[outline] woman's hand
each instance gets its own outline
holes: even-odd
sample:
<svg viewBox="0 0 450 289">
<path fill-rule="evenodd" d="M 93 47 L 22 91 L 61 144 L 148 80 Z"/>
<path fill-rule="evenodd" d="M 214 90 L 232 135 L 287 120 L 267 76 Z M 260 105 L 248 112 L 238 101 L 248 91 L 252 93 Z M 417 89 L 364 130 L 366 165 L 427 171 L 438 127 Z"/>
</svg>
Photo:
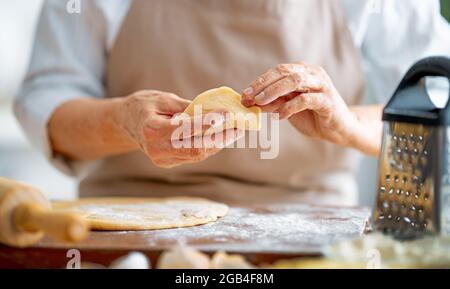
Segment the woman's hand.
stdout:
<svg viewBox="0 0 450 289">
<path fill-rule="evenodd" d="M 217 153 L 226 145 L 233 142 L 238 138 L 242 136 L 242 132 L 233 129 L 225 131 L 223 139 L 220 144 L 206 142 L 214 142 L 214 137 L 202 139 L 203 145 L 199 147 L 180 148 L 174 145 L 174 131 L 180 127 L 180 123 L 173 122 L 173 118 L 178 114 L 183 112 L 190 102 L 171 93 L 150 90 L 148 91 L 139 91 L 121 100 L 117 110 L 119 115 L 118 119 L 120 125 L 130 141 L 136 143 L 140 148 L 152 161 L 157 166 L 165 168 L 169 168 L 184 164 L 199 162 Z M 202 119 L 193 119 L 187 120 L 193 126 L 188 130 L 191 134 L 182 134 L 183 139 L 190 138 L 190 144 L 196 143 L 195 138 L 201 138 L 202 134 L 194 136 L 195 129 L 193 123 L 202 123 L 202 132 L 206 131 L 213 125 L 220 125 L 219 123 L 204 125 L 205 114 Z"/>
<path fill-rule="evenodd" d="M 256 79 L 243 93 L 242 103 L 247 106 L 258 105 L 265 111 L 278 113 L 280 119 L 287 119 L 302 133 L 312 137 L 330 141 L 341 146 L 353 147 L 370 154 L 377 154 L 381 140 L 381 122 L 376 119 L 370 120 L 368 125 L 364 115 L 364 109 L 358 108 L 350 109 L 346 104 L 333 84 L 330 78 L 323 68 L 299 62 L 291 64 L 282 64 L 266 72 Z M 377 113 L 381 112 L 381 108 L 376 108 L 376 113 L 371 115 L 377 117 Z M 372 129 L 376 133 L 366 131 Z"/>
</svg>

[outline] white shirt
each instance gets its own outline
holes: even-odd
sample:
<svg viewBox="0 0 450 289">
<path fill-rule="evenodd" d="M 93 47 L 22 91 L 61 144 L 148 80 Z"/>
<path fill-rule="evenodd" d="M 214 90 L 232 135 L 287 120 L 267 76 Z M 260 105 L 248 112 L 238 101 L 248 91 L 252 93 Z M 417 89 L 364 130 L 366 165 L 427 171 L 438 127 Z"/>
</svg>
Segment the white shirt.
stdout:
<svg viewBox="0 0 450 289">
<path fill-rule="evenodd" d="M 48 139 L 47 128 L 48 121 L 55 108 L 65 101 L 83 96 L 88 96 L 100 98 L 104 97 L 104 75 L 107 58 L 132 0 L 81 0 L 81 14 L 68 14 L 66 7 L 67 1 L 55 0 L 45 0 L 37 29 L 35 43 L 27 76 L 15 103 L 15 112 L 30 141 L 61 169 L 67 173 L 76 174 L 77 168 L 53 157 Z M 371 98 L 370 102 L 385 102 L 391 95 L 406 71 L 417 60 L 430 55 L 450 55 L 450 26 L 440 14 L 439 0 L 342 0 L 349 26 L 356 46 L 360 49 L 367 78 L 367 97 Z"/>
</svg>

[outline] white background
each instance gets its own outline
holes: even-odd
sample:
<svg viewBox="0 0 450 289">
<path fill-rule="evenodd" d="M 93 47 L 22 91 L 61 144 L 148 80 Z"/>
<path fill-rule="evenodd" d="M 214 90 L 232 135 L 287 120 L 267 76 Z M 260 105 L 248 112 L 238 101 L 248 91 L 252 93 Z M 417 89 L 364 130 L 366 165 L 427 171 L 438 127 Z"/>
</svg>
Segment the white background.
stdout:
<svg viewBox="0 0 450 289">
<path fill-rule="evenodd" d="M 0 176 L 8 177 L 27 182 L 39 188 L 51 198 L 56 199 L 74 198 L 76 188 L 74 180 L 63 175 L 51 167 L 41 155 L 32 149 L 25 138 L 12 113 L 12 99 L 20 86 L 28 64 L 36 23 L 42 0 L 0 0 Z"/>
</svg>

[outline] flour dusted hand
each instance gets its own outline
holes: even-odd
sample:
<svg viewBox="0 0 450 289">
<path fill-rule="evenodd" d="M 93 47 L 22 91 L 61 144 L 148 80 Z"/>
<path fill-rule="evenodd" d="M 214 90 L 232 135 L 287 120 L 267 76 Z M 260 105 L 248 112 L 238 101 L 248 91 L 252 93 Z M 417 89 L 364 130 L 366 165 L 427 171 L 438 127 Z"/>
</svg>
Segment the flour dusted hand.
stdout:
<svg viewBox="0 0 450 289">
<path fill-rule="evenodd" d="M 301 62 L 295 63 L 281 64 L 274 68 L 268 70 L 257 78 L 243 91 L 242 104 L 246 106 L 258 105 L 265 111 L 277 113 L 280 119 L 287 119 L 299 132 L 310 137 L 329 141 L 337 145 L 355 148 L 372 155 L 378 155 L 381 138 L 381 124 L 380 120 L 381 107 L 368 108 L 355 106 L 349 107 L 341 96 L 327 72 L 321 67 L 308 64 Z"/>
<path fill-rule="evenodd" d="M 178 147 L 174 146 L 173 137 L 175 131 L 180 128 L 181 124 L 173 122 L 173 118 L 184 111 L 188 107 L 191 102 L 171 93 L 153 90 L 135 92 L 136 93 L 119 100 L 120 104 L 116 113 L 119 126 L 130 141 L 135 144 L 150 158 L 154 165 L 164 168 L 170 168 L 186 164 L 197 163 L 206 159 L 222 150 L 225 144 L 234 142 L 239 136 L 239 132 L 233 129 L 226 133 L 226 137 L 221 141 L 221 145 L 214 146 L 209 144 L 205 144 L 200 147 Z M 183 134 L 183 139 L 189 139 L 191 144 L 196 143 L 194 134 L 196 122 L 202 124 L 200 129 L 202 134 L 213 126 L 213 124 L 205 124 L 204 116 L 200 116 L 200 119 L 190 118 L 188 123 L 193 127 L 188 131 L 192 134 L 187 135 Z"/>
</svg>

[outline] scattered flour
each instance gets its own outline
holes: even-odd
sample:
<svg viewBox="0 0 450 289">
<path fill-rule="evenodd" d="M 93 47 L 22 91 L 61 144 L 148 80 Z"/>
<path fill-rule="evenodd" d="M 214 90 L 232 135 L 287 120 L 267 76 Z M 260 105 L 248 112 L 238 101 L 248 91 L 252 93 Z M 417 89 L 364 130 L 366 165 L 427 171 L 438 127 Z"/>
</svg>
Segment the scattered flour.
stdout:
<svg viewBox="0 0 450 289">
<path fill-rule="evenodd" d="M 217 222 L 195 227 L 144 232 L 148 237 L 148 246 L 156 246 L 161 243 L 174 245 L 181 243 L 203 250 L 218 250 L 248 252 L 278 252 L 282 253 L 297 252 L 316 252 L 325 246 L 335 243 L 339 241 L 361 235 L 364 231 L 367 222 L 369 218 L 369 209 L 333 208 L 314 207 L 305 205 L 283 205 L 285 206 L 274 207 L 272 211 L 258 211 L 258 209 L 232 208 L 226 216 Z"/>
</svg>

